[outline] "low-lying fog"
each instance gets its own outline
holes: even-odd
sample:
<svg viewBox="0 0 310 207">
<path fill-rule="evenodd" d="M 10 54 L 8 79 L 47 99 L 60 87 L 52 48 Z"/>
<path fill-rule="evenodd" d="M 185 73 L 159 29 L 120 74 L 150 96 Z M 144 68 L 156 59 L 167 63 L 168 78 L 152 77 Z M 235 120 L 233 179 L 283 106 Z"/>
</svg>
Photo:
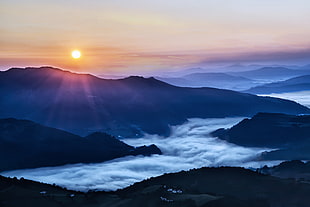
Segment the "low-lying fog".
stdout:
<svg viewBox="0 0 310 207">
<path fill-rule="evenodd" d="M 273 97 L 286 99 L 293 100 L 301 104 L 310 108 L 310 90 L 306 91 L 292 92 L 285 93 L 281 93 L 263 94 L 258 95 L 260 96 L 269 96 Z"/>
<path fill-rule="evenodd" d="M 280 162 L 273 162 L 265 163 L 253 161 L 257 155 L 267 149 L 257 148 L 247 148 L 228 143 L 216 138 L 210 137 L 209 133 L 212 131 L 222 127 L 227 128 L 233 126 L 244 118 L 226 118 L 224 119 L 191 119 L 183 125 L 172 127 L 172 131 L 171 136 L 166 138 L 154 135 L 146 135 L 145 137 L 136 139 L 127 139 L 123 141 L 131 145 L 138 146 L 143 145 L 156 144 L 162 151 L 164 155 L 155 155 L 148 157 L 138 156 L 136 157 L 130 156 L 102 163 L 92 164 L 77 164 L 54 167 L 47 167 L 43 168 L 3 172 L 2 175 L 9 176 L 23 177 L 29 179 L 49 183 L 54 183 L 61 186 L 76 190 L 86 191 L 90 189 L 95 190 L 114 190 L 128 186 L 136 182 L 141 181 L 147 178 L 160 175 L 164 173 L 174 172 L 207 166 L 233 166 L 260 167 L 266 164 L 277 164 Z"/>
</svg>

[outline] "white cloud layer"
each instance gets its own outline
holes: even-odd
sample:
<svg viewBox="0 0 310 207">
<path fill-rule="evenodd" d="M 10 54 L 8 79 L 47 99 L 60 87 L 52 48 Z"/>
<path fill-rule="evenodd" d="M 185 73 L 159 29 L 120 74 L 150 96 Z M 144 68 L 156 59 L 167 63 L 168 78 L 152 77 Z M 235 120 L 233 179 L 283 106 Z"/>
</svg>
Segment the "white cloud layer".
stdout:
<svg viewBox="0 0 310 207">
<path fill-rule="evenodd" d="M 145 137 L 137 139 L 130 139 L 122 140 L 133 146 L 148 145 L 154 143 L 162 150 L 163 155 L 154 155 L 149 157 L 137 156 L 129 156 L 102 163 L 90 164 L 75 164 L 56 167 L 50 167 L 3 172 L 2 175 L 9 176 L 23 177 L 29 179 L 53 184 L 52 183 L 75 190 L 86 191 L 90 189 L 95 190 L 114 190 L 128 186 L 134 183 L 150 177 L 158 176 L 164 173 L 174 172 L 207 166 L 234 166 L 259 167 L 268 163 L 253 162 L 253 158 L 259 153 L 265 150 L 260 148 L 247 148 L 228 143 L 216 138 L 210 137 L 209 133 L 212 131 L 222 127 L 227 128 L 239 122 L 243 118 L 228 118 L 224 119 L 190 119 L 188 123 L 178 126 L 172 127 L 172 135 L 166 138 L 154 135 L 146 135 Z"/>
</svg>

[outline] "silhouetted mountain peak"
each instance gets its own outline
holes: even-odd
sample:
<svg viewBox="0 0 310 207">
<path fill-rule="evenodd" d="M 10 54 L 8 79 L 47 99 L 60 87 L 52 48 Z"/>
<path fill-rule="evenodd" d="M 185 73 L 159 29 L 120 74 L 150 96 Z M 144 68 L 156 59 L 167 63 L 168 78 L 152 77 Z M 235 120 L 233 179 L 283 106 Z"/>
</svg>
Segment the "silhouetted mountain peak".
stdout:
<svg viewBox="0 0 310 207">
<path fill-rule="evenodd" d="M 257 170 L 258 172 L 269 175 L 282 178 L 293 178 L 297 181 L 298 180 L 302 181 L 304 183 L 309 183 L 310 179 L 310 162 L 303 162 L 299 160 L 290 160 L 292 161 L 287 161 L 283 162 L 278 165 L 272 167 L 264 166 L 264 167 Z"/>
<path fill-rule="evenodd" d="M 300 91 L 304 91 L 309 90 L 310 86 L 310 75 L 301 75 L 303 76 L 294 77 L 283 81 L 279 81 L 254 87 L 244 91 L 245 92 L 259 94 L 279 93 L 289 92 Z"/>
<path fill-rule="evenodd" d="M 282 170 L 288 170 L 296 168 L 304 167 L 306 164 L 303 162 L 299 160 L 294 160 L 290 161 L 287 161 L 283 162 L 278 165 L 278 168 Z"/>
<path fill-rule="evenodd" d="M 161 151 L 155 146 L 145 146 L 141 148 L 136 148 L 125 143 L 108 134 L 99 132 L 93 133 L 86 137 L 82 137 L 54 128 L 47 127 L 33 122 L 32 121 L 12 119 L 0 119 L 0 171 L 24 168 L 29 168 L 60 165 L 72 163 L 78 163 L 101 162 L 112 159 L 129 155 L 150 155 L 154 153 L 161 154 Z"/>
<path fill-rule="evenodd" d="M 11 76 L 15 76 L 20 77 L 22 74 L 23 78 L 31 78 L 35 77 L 40 78 L 46 78 L 63 79 L 63 80 L 75 78 L 86 78 L 101 79 L 93 75 L 89 74 L 82 73 L 72 72 L 68 70 L 57 68 L 49 66 L 43 66 L 41 67 L 29 67 L 21 68 L 15 67 L 17 68 L 11 68 L 5 71 L 2 71 L 2 73 L 7 74 Z M 106 80 L 104 79 L 102 79 L 102 80 Z"/>
<path fill-rule="evenodd" d="M 43 66 L 39 67 L 27 67 L 23 68 L 15 67 L 11 68 L 6 71 L 2 71 L 5 72 L 9 73 L 22 72 L 28 72 L 26 73 L 33 72 L 67 72 L 72 73 L 69 71 L 67 71 L 63 69 L 53 67 L 49 66 Z"/>
<path fill-rule="evenodd" d="M 73 140 L 80 138 L 79 136 L 69 133 L 65 131 L 49 127 L 44 126 L 28 120 L 22 120 L 11 118 L 5 119 L 0 119 L 0 141 L 4 141 L 8 143 L 24 142 L 25 143 L 37 142 L 37 143 L 41 142 L 66 139 L 66 141 Z"/>
<path fill-rule="evenodd" d="M 154 78 L 153 77 L 147 78 L 140 76 L 130 76 L 122 79 L 118 79 L 114 80 L 100 78 L 96 76 L 89 74 L 79 73 L 73 72 L 66 70 L 48 66 L 43 66 L 41 67 L 12 68 L 9 69 L 9 70 L 1 72 L 6 75 L 2 79 L 14 79 L 15 84 L 21 85 L 25 85 L 29 84 L 38 86 L 38 84 L 46 84 L 50 86 L 50 84 L 55 85 L 60 85 L 64 86 L 67 85 L 73 88 L 79 88 L 83 85 L 88 84 L 99 84 L 101 85 L 94 85 L 101 88 L 102 84 L 116 85 L 121 86 L 118 84 L 126 84 L 133 87 L 137 86 L 139 87 L 146 86 L 150 86 L 154 87 L 159 86 L 170 86 L 169 84 L 165 83 Z"/>
<path fill-rule="evenodd" d="M 220 129 L 210 133 L 215 136 L 228 141 L 239 145 L 255 147 L 283 147 L 292 146 L 296 147 L 310 142 L 309 138 L 310 128 L 309 124 L 310 120 L 310 115 L 290 115 L 278 113 L 258 113 L 250 119 L 245 119 L 240 122 L 229 129 Z"/>
<path fill-rule="evenodd" d="M 84 136 L 91 131 L 105 131 L 116 136 L 127 136 L 131 137 L 142 132 L 163 134 L 168 135 L 170 130 L 169 125 L 175 125 L 182 124 L 188 118 L 210 118 L 232 116 L 251 116 L 260 111 L 269 112 L 298 113 L 309 113 L 309 109 L 293 102 L 267 97 L 258 97 L 253 95 L 212 88 L 185 88 L 173 86 L 153 78 L 147 78 L 135 76 L 117 80 L 111 80 L 101 79 L 91 75 L 71 73 L 56 69 L 31 69 L 19 70 L 13 73 L 0 73 L 0 95 L 5 98 L 1 99 L 0 106 L 1 118 L 11 117 L 31 120 L 54 127 L 64 129 Z"/>
<path fill-rule="evenodd" d="M 13 118 L 7 118 L 3 119 L 0 119 L 0 128 L 1 132 L 5 131 L 5 130 L 9 129 L 9 130 L 18 126 L 19 128 L 23 128 L 36 125 L 34 122 L 27 120 L 20 120 Z"/>
<path fill-rule="evenodd" d="M 129 76 L 123 79 L 126 80 L 143 80 L 148 79 L 142 76 Z"/>
<path fill-rule="evenodd" d="M 144 78 L 146 77 L 140 76 L 130 76 L 128 77 L 123 79 L 119 79 L 118 81 L 122 81 L 126 83 L 130 84 L 134 86 L 143 86 L 160 87 L 173 87 L 173 86 L 169 84 L 154 78 L 155 77 Z"/>
</svg>

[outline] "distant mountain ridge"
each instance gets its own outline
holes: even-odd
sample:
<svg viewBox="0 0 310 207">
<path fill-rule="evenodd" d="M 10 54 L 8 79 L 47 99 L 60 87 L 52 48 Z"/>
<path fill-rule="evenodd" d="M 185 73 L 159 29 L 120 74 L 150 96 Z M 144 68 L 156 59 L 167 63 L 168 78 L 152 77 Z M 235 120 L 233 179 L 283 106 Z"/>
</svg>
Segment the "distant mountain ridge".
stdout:
<svg viewBox="0 0 310 207">
<path fill-rule="evenodd" d="M 235 75 L 247 78 L 259 80 L 258 79 L 272 80 L 287 79 L 299 76 L 306 75 L 310 75 L 310 70 L 300 69 L 291 69 L 284 67 L 264 67 L 259 69 L 247 71 L 237 72 L 231 72 L 228 74 Z"/>
<path fill-rule="evenodd" d="M 300 76 L 283 81 L 266 84 L 259 86 L 254 87 L 244 91 L 243 92 L 258 94 L 280 93 L 288 92 L 303 91 L 309 90 L 310 92 L 310 75 L 303 75 L 305 76 Z"/>
<path fill-rule="evenodd" d="M 267 84 L 275 82 L 282 81 L 300 76 L 310 75 L 310 71 L 308 66 L 299 67 L 297 66 L 291 66 L 289 68 L 282 66 L 271 66 L 265 67 L 257 65 L 258 66 L 249 66 L 248 70 L 242 71 L 232 71 L 232 69 L 236 69 L 246 67 L 241 65 L 229 66 L 231 67 L 226 68 L 227 72 L 208 72 L 201 68 L 199 69 L 187 70 L 187 73 L 178 76 L 178 75 L 163 77 L 158 76 L 157 79 L 168 83 L 176 86 L 187 87 L 212 87 L 216 88 L 233 90 L 238 91 L 245 91 L 251 88 L 258 87 L 264 84 Z"/>
<path fill-rule="evenodd" d="M 176 86 L 185 87 L 211 87 L 224 89 L 239 90 L 243 90 L 257 85 L 254 80 L 253 80 L 246 78 L 237 76 L 233 76 L 226 73 L 220 73 L 208 72 L 204 73 L 200 72 L 201 73 L 193 73 L 179 77 L 156 77 L 156 79 L 163 81 Z"/>
<path fill-rule="evenodd" d="M 0 171 L 27 168 L 32 168 L 48 166 L 52 166 L 76 163 L 80 163 L 101 162 L 129 155 L 142 155 L 161 154 L 161 152 L 155 145 L 138 147 L 136 148 L 126 144 L 112 136 L 99 132 L 91 134 L 85 137 L 81 137 L 64 131 L 53 128 L 43 126 L 27 120 L 19 120 L 11 118 L 9 119 L 0 119 Z"/>
<path fill-rule="evenodd" d="M 152 78 L 132 77 L 116 80 L 101 79 L 87 74 L 77 74 L 53 68 L 42 67 L 44 68 L 28 68 L 24 69 L 16 68 L 0 72 L 0 118 L 12 117 L 22 119 L 26 119 L 85 136 L 91 132 L 103 131 L 116 136 L 136 137 L 144 132 L 155 134 L 167 135 L 171 132 L 169 126 L 183 123 L 189 118 L 210 118 L 234 116 L 251 116 L 259 112 L 274 112 L 294 114 L 304 113 L 310 113 L 309 109 L 291 101 L 267 97 L 260 97 L 248 94 L 211 88 L 188 88 L 176 87 Z"/>
</svg>

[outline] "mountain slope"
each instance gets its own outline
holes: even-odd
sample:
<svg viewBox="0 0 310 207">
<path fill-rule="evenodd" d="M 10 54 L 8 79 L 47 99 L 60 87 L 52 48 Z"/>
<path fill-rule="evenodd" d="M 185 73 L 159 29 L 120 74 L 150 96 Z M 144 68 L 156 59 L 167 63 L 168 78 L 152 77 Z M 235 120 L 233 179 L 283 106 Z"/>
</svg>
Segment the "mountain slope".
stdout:
<svg viewBox="0 0 310 207">
<path fill-rule="evenodd" d="M 291 161 L 287 161 L 283 162 L 278 165 L 270 167 L 265 166 L 262 168 L 258 169 L 258 173 L 259 172 L 263 174 L 270 175 L 277 177 L 284 178 L 293 178 L 297 180 L 310 182 L 310 163 L 309 161 L 305 163 L 299 160 L 293 160 Z"/>
<path fill-rule="evenodd" d="M 209 118 L 233 116 L 250 116 L 260 112 L 277 112 L 293 114 L 310 113 L 309 109 L 293 102 L 269 97 L 261 97 L 232 91 L 209 88 L 183 88 L 170 85 L 152 78 L 133 77 L 117 80 L 107 80 L 84 74 L 76 74 L 53 68 L 41 68 L 11 69 L 0 73 L 0 118 L 12 117 L 32 120 L 53 127 L 63 129 L 77 134 L 84 135 L 94 131 L 104 131 L 110 134 L 131 137 L 139 135 L 141 131 L 166 135 L 170 133 L 169 125 L 183 124 L 188 118 Z"/>
<path fill-rule="evenodd" d="M 240 168 L 224 167 L 218 168 L 204 168 L 168 174 L 157 177 L 138 183 L 137 183 L 130 187 L 120 191 L 120 193 L 124 193 L 127 197 L 129 195 L 134 196 L 138 199 L 141 194 L 137 194 L 137 192 L 144 192 L 148 189 L 154 189 L 157 185 L 157 196 L 162 196 L 168 200 L 178 201 L 183 194 L 197 195 L 201 195 L 200 204 L 192 197 L 189 198 L 194 201 L 190 206 L 277 206 L 306 206 L 310 203 L 310 198 L 306 198 L 306 194 L 310 191 L 310 184 L 305 184 L 297 183 L 291 180 L 282 180 L 278 178 L 262 175 L 258 173 Z M 172 189 L 183 193 L 169 193 L 168 189 Z M 205 196 L 208 196 L 209 201 Z M 205 203 L 202 202 L 203 198 Z"/>
<path fill-rule="evenodd" d="M 298 116 L 282 114 L 268 113 L 258 113 L 250 119 L 245 119 L 229 129 L 221 129 L 216 131 L 211 134 L 220 138 L 239 145 L 254 147 L 283 147 L 293 145 L 302 145 L 306 142 L 310 142 L 310 115 L 304 115 Z"/>
<path fill-rule="evenodd" d="M 67 206 L 102 207 L 106 206 L 113 207 L 139 206 L 156 207 L 166 206 L 173 207 L 181 206 L 186 207 L 228 207 L 232 206 L 245 207 L 251 206 L 256 207 L 268 207 L 273 206 L 278 207 L 308 207 L 310 200 L 309 196 L 310 190 L 310 185 L 305 183 L 296 182 L 295 180 L 286 180 L 274 177 L 263 175 L 252 171 L 238 168 L 221 167 L 223 168 L 205 168 L 197 169 L 186 172 L 181 172 L 164 175 L 146 180 L 124 189 L 109 193 L 101 192 L 94 192 L 82 193 L 70 191 L 54 186 L 39 183 L 23 179 L 19 180 L 0 176 L 0 205 L 4 207 L 27 206 L 45 206 L 50 207 Z"/>
<path fill-rule="evenodd" d="M 310 75 L 304 75 L 306 76 L 301 76 L 293 78 L 283 81 L 266 84 L 259 86 L 257 86 L 243 92 L 249 93 L 260 94 L 279 93 L 290 92 L 301 91 L 310 90 Z"/>
<path fill-rule="evenodd" d="M 261 153 L 260 159 L 265 160 L 306 160 L 310 159 L 310 115 L 295 116 L 283 114 L 264 113 L 260 113 L 249 119 L 244 119 L 236 125 L 229 129 L 219 129 L 211 133 L 214 136 L 239 145 L 254 147 L 264 147 L 275 148 L 275 150 L 268 152 Z"/>
<path fill-rule="evenodd" d="M 25 168 L 32 168 L 46 166 L 62 165 L 72 163 L 78 163 L 101 162 L 124 156 L 143 154 L 141 155 L 159 154 L 162 152 L 155 146 L 135 148 L 126 144 L 115 138 L 105 133 L 94 133 L 86 137 L 82 137 L 60 130 L 43 126 L 27 120 L 5 119 L 0 119 L 0 171 Z"/>
</svg>

